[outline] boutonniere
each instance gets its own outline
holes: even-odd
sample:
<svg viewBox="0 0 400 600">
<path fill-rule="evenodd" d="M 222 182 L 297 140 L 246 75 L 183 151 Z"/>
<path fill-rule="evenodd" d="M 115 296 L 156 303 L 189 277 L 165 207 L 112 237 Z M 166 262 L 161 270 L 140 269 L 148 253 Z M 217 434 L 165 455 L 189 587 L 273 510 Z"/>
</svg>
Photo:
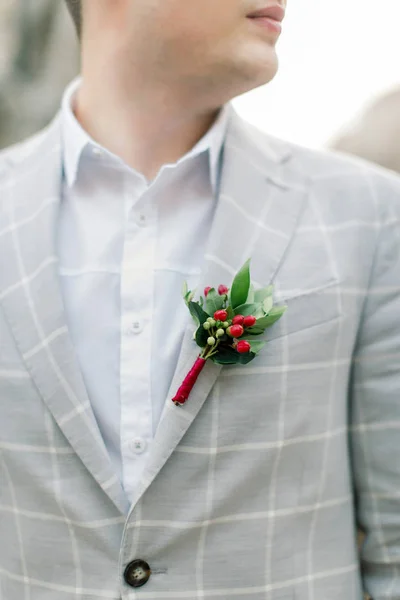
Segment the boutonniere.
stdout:
<svg viewBox="0 0 400 600">
<path fill-rule="evenodd" d="M 208 360 L 221 365 L 247 364 L 255 358 L 267 342 L 254 338 L 261 335 L 282 316 L 287 308 L 286 306 L 274 306 L 273 299 L 273 285 L 261 289 L 255 290 L 250 278 L 250 258 L 235 276 L 230 289 L 224 285 L 220 285 L 217 290 L 211 287 L 205 287 L 204 296 L 197 302 L 193 300 L 195 293 L 189 290 L 186 281 L 183 287 L 183 298 L 192 316 L 197 328 L 194 334 L 194 340 L 201 349 L 200 354 L 179 388 L 172 401 L 179 406 L 186 402 L 200 374 Z"/>
</svg>

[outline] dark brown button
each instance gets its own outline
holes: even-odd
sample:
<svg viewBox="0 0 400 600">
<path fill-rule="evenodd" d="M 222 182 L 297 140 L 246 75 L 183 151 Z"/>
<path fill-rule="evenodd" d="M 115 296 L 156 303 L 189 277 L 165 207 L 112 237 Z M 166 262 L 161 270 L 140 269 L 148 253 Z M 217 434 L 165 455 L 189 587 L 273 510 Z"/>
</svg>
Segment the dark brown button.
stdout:
<svg viewBox="0 0 400 600">
<path fill-rule="evenodd" d="M 133 587 L 139 587 L 144 585 L 149 579 L 151 574 L 151 570 L 149 564 L 145 561 L 140 559 L 136 559 L 128 564 L 124 572 L 124 578 L 127 584 Z"/>
</svg>

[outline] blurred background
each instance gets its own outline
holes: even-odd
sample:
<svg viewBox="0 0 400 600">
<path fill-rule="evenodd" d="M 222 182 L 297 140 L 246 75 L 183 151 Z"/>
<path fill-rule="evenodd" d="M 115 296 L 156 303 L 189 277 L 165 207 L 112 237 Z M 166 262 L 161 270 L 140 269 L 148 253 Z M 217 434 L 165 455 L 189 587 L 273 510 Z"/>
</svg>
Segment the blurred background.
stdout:
<svg viewBox="0 0 400 600">
<path fill-rule="evenodd" d="M 273 135 L 314 148 L 335 148 L 363 156 L 400 172 L 400 71 L 400 38 L 398 31 L 400 0 L 288 0 L 288 12 L 282 37 L 279 43 L 280 72 L 273 82 L 238 98 L 234 102 L 237 111 L 247 120 Z M 63 89 L 79 70 L 78 50 L 76 36 L 62 0 L 0 0 L 0 148 L 22 139 L 46 125 L 58 109 Z"/>
<path fill-rule="evenodd" d="M 63 89 L 79 70 L 78 47 L 75 33 L 63 0 L 0 0 L 0 148 L 7 146 L 32 134 L 46 125 L 58 109 Z"/>
</svg>

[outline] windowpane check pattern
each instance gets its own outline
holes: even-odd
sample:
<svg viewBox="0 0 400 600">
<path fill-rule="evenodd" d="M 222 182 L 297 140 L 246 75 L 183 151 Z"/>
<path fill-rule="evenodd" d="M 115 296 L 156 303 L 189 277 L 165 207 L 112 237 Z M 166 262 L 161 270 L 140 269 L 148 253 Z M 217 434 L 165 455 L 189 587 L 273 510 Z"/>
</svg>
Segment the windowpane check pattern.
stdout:
<svg viewBox="0 0 400 600">
<path fill-rule="evenodd" d="M 0 156 L 0 596 L 2 600 L 186 599 L 289 600 L 360 600 L 365 591 L 375 600 L 400 598 L 399 557 L 400 412 L 399 399 L 400 330 L 399 181 L 395 176 L 358 161 L 298 148 L 266 136 L 233 114 L 224 147 L 220 193 L 205 252 L 198 288 L 228 281 L 246 259 L 252 256 L 252 275 L 258 287 L 275 283 L 275 301 L 289 306 L 283 318 L 267 332 L 268 344 L 258 359 L 245 367 L 206 365 L 187 404 L 179 409 L 169 400 L 197 354 L 191 323 L 182 332 L 183 341 L 157 429 L 150 443 L 146 465 L 131 499 L 126 498 L 98 427 L 67 326 L 57 272 L 54 233 L 60 204 L 60 118 L 36 138 Z M 137 559 L 150 564 L 151 578 L 137 591 L 122 577 L 128 563 Z M 359 557 L 357 551 L 357 525 L 367 535 Z"/>
</svg>

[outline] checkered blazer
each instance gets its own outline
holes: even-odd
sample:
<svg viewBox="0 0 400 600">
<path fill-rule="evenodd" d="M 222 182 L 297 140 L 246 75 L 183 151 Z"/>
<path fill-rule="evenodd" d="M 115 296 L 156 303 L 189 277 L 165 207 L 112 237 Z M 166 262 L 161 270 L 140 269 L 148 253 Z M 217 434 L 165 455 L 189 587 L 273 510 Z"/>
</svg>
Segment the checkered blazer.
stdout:
<svg viewBox="0 0 400 600">
<path fill-rule="evenodd" d="M 304 149 L 273 139 L 242 120 L 234 111 L 224 151 L 220 194 L 199 288 L 229 280 L 246 259 L 252 256 L 252 275 L 258 287 L 275 283 L 275 301 L 289 306 L 283 318 L 267 331 L 268 345 L 251 365 L 222 367 L 207 363 L 186 406 L 177 408 L 170 399 L 197 355 L 190 316 L 169 394 L 134 501 L 130 506 L 111 464 L 93 414 L 66 323 L 58 276 L 55 237 L 61 186 L 60 126 L 58 117 L 44 132 L 0 156 L 0 600 L 196 600 L 361 600 L 364 590 L 375 600 L 400 599 L 400 182 L 394 175 L 354 159 Z M 144 559 L 152 569 L 148 582 L 140 588 L 129 587 L 122 574 L 133 559 Z M 359 558 L 356 540 L 357 525 L 367 533 Z"/>
</svg>

